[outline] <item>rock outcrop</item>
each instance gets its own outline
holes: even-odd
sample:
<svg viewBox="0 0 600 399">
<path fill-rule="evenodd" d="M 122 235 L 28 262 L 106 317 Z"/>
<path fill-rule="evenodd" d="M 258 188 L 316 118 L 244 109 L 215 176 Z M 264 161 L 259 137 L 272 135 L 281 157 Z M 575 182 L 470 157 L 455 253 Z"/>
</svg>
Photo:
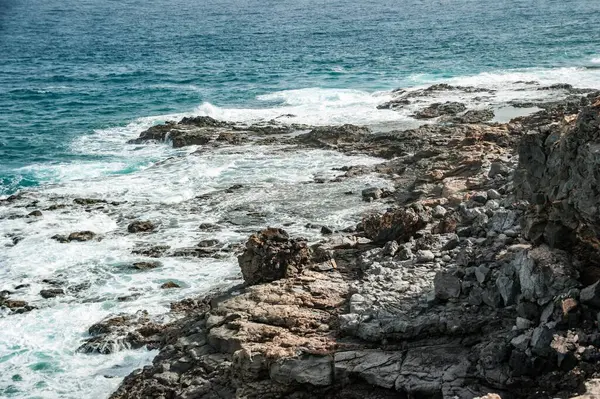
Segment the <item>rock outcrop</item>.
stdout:
<svg viewBox="0 0 600 399">
<path fill-rule="evenodd" d="M 600 273 L 593 272 L 598 228 L 595 147 L 600 126 L 597 106 L 576 109 L 577 117 L 569 104 L 502 124 L 459 123 L 447 126 L 432 125 L 406 131 L 366 135 L 314 133 L 299 139 L 321 146 L 334 146 L 341 151 L 364 152 L 390 159 L 375 168 L 346 168 L 346 175 L 376 172 L 393 176 L 395 202 L 386 212 L 370 214 L 349 234 L 338 234 L 310 247 L 305 240 L 291 238 L 284 230 L 269 228 L 251 236 L 238 260 L 246 284 L 225 294 L 198 301 L 202 306 L 189 306 L 185 317 L 165 327 L 159 340 L 160 352 L 151 365 L 129 375 L 111 398 L 352 398 L 527 398 L 568 397 L 594 390 L 593 380 L 600 372 L 600 335 L 597 324 L 600 307 Z"/>
<path fill-rule="evenodd" d="M 237 258 L 245 281 L 250 285 L 271 281 L 292 276 L 299 273 L 308 264 L 310 253 L 307 243 L 301 239 L 290 239 L 288 233 L 281 229 L 269 228 L 255 234 L 250 237 L 245 246 L 244 252 Z"/>
</svg>

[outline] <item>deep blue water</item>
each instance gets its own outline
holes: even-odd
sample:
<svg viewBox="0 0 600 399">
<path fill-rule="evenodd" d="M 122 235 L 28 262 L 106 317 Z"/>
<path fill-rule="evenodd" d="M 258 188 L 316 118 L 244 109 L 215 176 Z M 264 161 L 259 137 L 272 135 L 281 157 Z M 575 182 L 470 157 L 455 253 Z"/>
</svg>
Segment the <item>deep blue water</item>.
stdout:
<svg viewBox="0 0 600 399">
<path fill-rule="evenodd" d="M 43 183 L 44 179 L 25 167 L 35 165 L 38 171 L 49 165 L 83 162 L 103 162 L 108 155 L 72 151 L 72 140 L 99 130 L 127 124 L 139 117 L 191 111 L 205 101 L 220 107 L 276 107 L 276 101 L 259 101 L 256 96 L 284 90 L 314 87 L 377 91 L 434 79 L 521 68 L 559 68 L 585 65 L 600 54 L 600 2 L 596 0 L 499 0 L 489 2 L 478 0 L 324 0 L 153 0 L 80 0 L 73 2 L 54 0 L 0 0 L 0 194 L 7 194 L 24 187 Z"/>
</svg>

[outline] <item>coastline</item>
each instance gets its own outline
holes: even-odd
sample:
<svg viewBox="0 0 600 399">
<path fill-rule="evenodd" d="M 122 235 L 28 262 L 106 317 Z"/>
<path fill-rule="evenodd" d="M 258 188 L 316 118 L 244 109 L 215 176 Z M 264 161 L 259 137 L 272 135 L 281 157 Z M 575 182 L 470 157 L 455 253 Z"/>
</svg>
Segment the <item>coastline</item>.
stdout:
<svg viewBox="0 0 600 399">
<path fill-rule="evenodd" d="M 545 210 L 528 205 L 542 192 L 551 199 L 553 187 L 540 182 L 539 167 L 551 174 L 556 165 L 532 157 L 536 150 L 530 141 L 549 136 L 561 143 L 598 127 L 588 118 L 598 119 L 597 91 L 574 100 L 539 105 L 545 110 L 501 124 L 451 122 L 424 126 L 411 131 L 385 133 L 369 136 L 356 127 L 314 129 L 293 139 L 297 143 L 329 147 L 347 153 L 365 152 L 392 160 L 371 168 L 349 168 L 345 173 L 383 173 L 392 178 L 394 192 L 376 189 L 363 192 L 364 197 L 378 202 L 393 197 L 393 210 L 365 217 L 354 232 L 339 233 L 310 247 L 302 238 L 291 238 L 283 231 L 264 230 L 251 236 L 238 260 L 248 285 L 215 301 L 203 300 L 206 306 L 194 310 L 171 328 L 153 365 L 129 375 L 111 399 L 157 397 L 328 397 L 332 398 L 433 397 L 570 397 L 593 387 L 595 342 L 595 286 L 593 265 L 581 266 L 592 254 L 579 252 L 586 241 L 568 226 L 568 219 L 556 214 L 548 220 Z M 593 222 L 574 204 L 570 217 L 594 230 Z M 568 163 L 571 147 L 545 148 Z M 273 278 L 273 259 L 277 259 L 276 273 L 285 272 Z M 582 143 L 597 136 L 576 138 Z M 551 201 L 543 204 L 553 213 Z"/>
<path fill-rule="evenodd" d="M 560 141 L 567 132 L 582 128 L 575 115 L 596 111 L 589 107 L 600 93 L 564 85 L 546 89 L 568 93 L 560 100 L 509 105 L 517 110 L 537 107 L 543 110 L 502 123 L 493 122 L 494 114 L 485 109 L 470 109 L 457 102 L 425 104 L 416 116 L 423 124 L 416 129 L 378 131 L 356 125 L 330 126 L 292 125 L 274 121 L 251 125 L 214 120 L 209 117 L 192 117 L 151 127 L 127 146 L 170 145 L 185 150 L 182 160 L 218 152 L 240 156 L 257 147 L 266 154 L 280 154 L 282 162 L 321 151 L 334 169 L 297 185 L 288 195 L 304 207 L 317 195 L 330 202 L 318 203 L 320 215 L 343 208 L 347 201 L 355 215 L 365 215 L 359 224 L 320 224 L 318 216 L 307 224 L 287 217 L 277 226 L 266 225 L 266 215 L 244 204 L 245 196 L 260 188 L 238 184 L 194 196 L 177 209 L 193 215 L 198 207 L 216 206 L 232 200 L 222 219 L 201 224 L 195 219 L 180 228 L 185 233 L 198 223 L 202 235 L 178 236 L 176 247 L 161 243 L 171 226 L 146 215 L 133 217 L 145 205 L 108 199 L 18 195 L 3 200 L 5 219 L 22 220 L 31 226 L 56 212 L 66 215 L 80 213 L 120 215 L 117 237 L 98 231 L 67 231 L 49 238 L 63 249 L 134 237 L 133 260 L 120 266 L 134 269 L 134 277 L 160 271 L 165 261 L 214 259 L 216 268 L 229 263 L 231 282 L 214 280 L 225 288 L 206 297 L 177 299 L 167 315 L 139 311 L 126 314 L 108 313 L 104 320 L 95 320 L 77 350 L 89 356 L 103 356 L 134 348 L 160 349 L 152 364 L 130 374 L 110 398 L 184 397 L 406 397 L 472 397 L 497 393 L 503 398 L 575 394 L 595 371 L 587 366 L 592 356 L 583 345 L 594 345 L 589 303 L 581 301 L 579 290 L 590 282 L 572 257 L 582 255 L 551 248 L 566 230 L 558 229 L 558 238 L 536 234 L 527 221 L 540 220 L 540 211 L 529 205 L 535 198 L 527 174 L 536 165 L 526 163 L 529 147 L 519 145 L 526 138 L 550 134 Z M 399 92 L 380 107 L 401 108 L 411 99 L 446 91 L 468 92 L 482 89 L 434 85 L 417 94 Z M 44 298 L 78 297 L 87 287 L 50 280 L 43 282 Z M 35 285 L 4 294 L 3 307 L 16 314 L 36 309 L 18 297 Z M 191 290 L 192 274 L 187 279 L 163 278 L 150 289 Z M 113 299 L 137 309 L 149 302 L 135 302 L 146 293 L 138 288 Z M 287 272 L 274 280 L 268 266 L 274 255 Z M 218 235 L 223 225 L 234 226 L 234 242 L 221 242 Z M 237 256 L 247 285 L 242 285 L 233 262 Z M 148 215 L 169 212 L 169 205 L 162 205 Z M 264 231 L 266 227 L 280 227 L 293 233 Z M 357 179 L 369 185 L 357 192 Z M 536 188 L 536 192 L 551 191 L 550 185 Z M 28 237 L 13 237 L 13 246 Z M 557 371 L 566 364 L 573 365 L 569 370 Z M 529 279 L 540 286 L 527 287 Z M 259 201 L 273 200 L 268 194 Z"/>
</svg>

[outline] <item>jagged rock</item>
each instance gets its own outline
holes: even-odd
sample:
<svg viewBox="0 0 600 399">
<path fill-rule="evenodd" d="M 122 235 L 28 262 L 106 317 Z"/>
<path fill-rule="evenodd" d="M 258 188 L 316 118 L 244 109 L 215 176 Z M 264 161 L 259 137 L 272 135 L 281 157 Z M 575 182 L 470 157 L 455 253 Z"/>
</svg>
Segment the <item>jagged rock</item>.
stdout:
<svg viewBox="0 0 600 399">
<path fill-rule="evenodd" d="M 468 123 L 472 124 L 476 123 L 480 123 L 492 120 L 495 115 L 493 110 L 489 109 L 485 109 L 481 110 L 468 110 L 463 114 L 455 118 L 454 121 L 460 123 Z"/>
<path fill-rule="evenodd" d="M 445 103 L 436 103 L 432 104 L 426 108 L 416 113 L 415 118 L 420 119 L 429 119 L 438 117 L 444 115 L 455 115 L 466 110 L 466 106 L 464 104 L 457 102 L 447 102 Z"/>
<path fill-rule="evenodd" d="M 399 244 L 395 241 L 388 241 L 383 248 L 383 255 L 390 256 L 394 257 L 393 256 L 398 252 L 400 248 Z"/>
<path fill-rule="evenodd" d="M 132 222 L 128 225 L 127 229 L 129 233 L 150 232 L 154 231 L 157 227 L 150 221 L 138 221 L 140 220 Z"/>
<path fill-rule="evenodd" d="M 380 188 L 372 187 L 373 188 L 369 188 L 362 190 L 361 194 L 364 201 L 369 201 L 378 199 L 382 198 L 383 194 L 383 192 Z"/>
<path fill-rule="evenodd" d="M 290 239 L 288 233 L 281 229 L 269 228 L 252 235 L 249 239 L 246 244 L 244 252 L 238 258 L 238 262 L 242 271 L 245 282 L 250 285 L 271 281 L 286 277 L 289 277 L 300 272 L 308 264 L 310 256 L 310 251 L 305 240 L 299 239 Z"/>
<path fill-rule="evenodd" d="M 382 215 L 371 215 L 364 218 L 362 223 L 366 236 L 376 242 L 387 242 L 393 240 L 402 241 L 406 241 L 418 231 L 422 229 L 427 224 L 428 218 L 422 213 L 417 213 L 413 208 L 400 208 L 398 209 L 389 211 Z"/>
<path fill-rule="evenodd" d="M 581 290 L 580 295 L 580 299 L 582 302 L 598 308 L 600 308 L 600 280 L 592 285 L 588 286 Z"/>
<path fill-rule="evenodd" d="M 435 275 L 434 282 L 434 289 L 436 298 L 443 300 L 446 300 L 459 297 L 461 290 L 461 283 L 460 279 L 453 275 L 449 273 L 445 272 L 440 272 Z"/>
<path fill-rule="evenodd" d="M 518 276 L 523 299 L 534 302 L 540 300 L 546 300 L 579 285 L 577 279 L 579 275 L 576 267 L 566 253 L 559 250 L 553 250 L 544 245 L 528 250 L 524 250 L 517 254 L 512 264 Z"/>
<path fill-rule="evenodd" d="M 274 364 L 270 368 L 270 375 L 271 379 L 282 384 L 289 385 L 293 383 L 308 384 L 315 386 L 327 386 L 333 384 L 333 376 L 332 371 L 333 361 L 331 357 L 327 356 L 323 357 L 308 356 L 303 358 L 284 359 Z"/>
<path fill-rule="evenodd" d="M 488 174 L 489 177 L 492 178 L 499 175 L 502 176 L 507 176 L 511 171 L 511 170 L 505 163 L 498 161 L 491 163 L 490 170 Z"/>
<path fill-rule="evenodd" d="M 592 106 L 582 108 L 576 118 L 565 119 L 559 123 L 524 136 L 519 146 L 519 163 L 515 178 L 515 188 L 519 197 L 538 205 L 535 214 L 535 229 L 527 229 L 527 236 L 533 239 L 543 238 L 548 244 L 561 248 L 571 248 L 575 236 L 594 252 L 598 251 L 597 239 L 600 235 L 600 216 L 598 212 L 598 192 L 600 188 L 600 177 L 597 173 L 600 162 L 596 149 L 600 141 L 600 102 L 596 101 Z"/>
<path fill-rule="evenodd" d="M 151 319 L 146 311 L 139 311 L 132 315 L 122 314 L 114 316 L 110 316 L 91 326 L 88 331 L 91 337 L 84 340 L 84 342 L 77 350 L 78 352 L 107 354 L 116 352 L 122 349 L 136 349 L 144 346 L 149 349 L 153 349 L 157 347 L 161 338 L 161 334 L 165 327 L 155 322 Z"/>
<path fill-rule="evenodd" d="M 496 281 L 496 285 L 501 296 L 504 302 L 505 306 L 509 306 L 515 304 L 519 293 L 519 286 L 518 282 L 508 277 L 504 276 L 499 276 Z"/>
<path fill-rule="evenodd" d="M 299 135 L 295 138 L 299 143 L 321 147 L 328 147 L 358 142 L 364 139 L 370 132 L 369 128 L 348 124 L 340 126 L 328 126 L 316 127 L 308 133 Z"/>
</svg>

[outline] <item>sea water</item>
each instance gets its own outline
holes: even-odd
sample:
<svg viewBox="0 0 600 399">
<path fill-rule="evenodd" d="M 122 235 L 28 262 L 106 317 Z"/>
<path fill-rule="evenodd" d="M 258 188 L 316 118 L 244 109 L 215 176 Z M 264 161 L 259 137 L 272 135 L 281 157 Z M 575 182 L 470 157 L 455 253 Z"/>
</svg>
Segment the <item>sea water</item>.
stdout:
<svg viewBox="0 0 600 399">
<path fill-rule="evenodd" d="M 107 356 L 76 353 L 90 325 L 111 314 L 145 309 L 156 318 L 167 313 L 170 302 L 240 281 L 234 254 L 217 259 L 160 258 L 160 268 L 135 273 L 127 266 L 142 259 L 131 252 L 141 243 L 185 248 L 207 238 L 218 238 L 224 245 L 241 243 L 253 231 L 268 225 L 283 226 L 292 233 L 317 241 L 319 233 L 304 226 L 313 222 L 341 229 L 354 223 L 372 206 L 344 193 L 387 183 L 374 177 L 357 177 L 333 184 L 318 184 L 315 179 L 332 179 L 338 166 L 377 163 L 376 159 L 318 150 L 289 151 L 286 147 L 245 146 L 194 153 L 196 148 L 173 149 L 166 145 L 125 145 L 151 125 L 189 115 L 207 115 L 218 119 L 251 123 L 277 118 L 281 122 L 320 125 L 348 123 L 365 124 L 375 129 L 405 128 L 419 124 L 410 115 L 430 101 L 462 101 L 472 108 L 493 107 L 500 116 L 510 115 L 509 101 L 541 101 L 557 94 L 536 88 L 560 82 L 600 89 L 600 1 L 506 0 L 487 2 L 475 0 L 337 1 L 296 0 L 116 1 L 1 0 L 0 5 L 0 197 L 20 192 L 42 207 L 83 196 L 127 203 L 110 211 L 86 211 L 84 207 L 46 212 L 42 218 L 0 219 L 0 289 L 13 290 L 17 284 L 31 284 L 13 295 L 39 308 L 23 315 L 0 315 L 0 396 L 23 398 L 106 398 L 132 369 L 148 364 L 156 353 L 143 350 L 122 350 Z M 399 111 L 377 109 L 377 105 L 390 100 L 396 87 L 415 91 L 435 82 L 494 89 L 489 93 L 442 92 Z M 38 296 L 44 279 L 58 279 L 69 286 L 85 287 L 77 293 L 46 300 Z M 123 234 L 128 221 L 139 218 L 157 221 L 159 232 L 142 238 Z M 102 241 L 62 244 L 50 239 L 51 235 L 91 229 L 102 237 Z M 219 223 L 225 226 L 218 234 L 199 231 L 200 223 Z M 173 280 L 183 287 L 176 290 L 159 290 L 160 284 Z M 0 218 L 23 211 L 7 205 L 0 209 Z M 220 191 L 238 183 L 243 187 L 228 195 Z M 119 302 L 119 296 L 137 294 L 132 302 Z M 202 194 L 214 195 L 211 201 L 195 200 Z M 16 245 L 11 245 L 14 234 L 24 238 Z M 261 215 L 254 219 L 243 219 L 247 213 Z"/>
</svg>

